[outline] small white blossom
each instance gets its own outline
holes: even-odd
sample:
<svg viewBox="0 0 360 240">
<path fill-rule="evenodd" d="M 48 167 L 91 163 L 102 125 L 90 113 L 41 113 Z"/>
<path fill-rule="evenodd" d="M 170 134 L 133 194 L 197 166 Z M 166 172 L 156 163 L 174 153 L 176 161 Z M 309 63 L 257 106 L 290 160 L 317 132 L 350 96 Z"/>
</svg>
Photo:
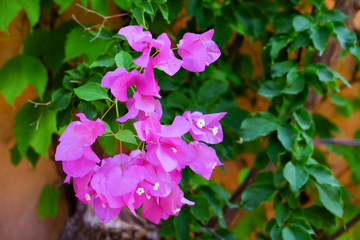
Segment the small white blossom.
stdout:
<svg viewBox="0 0 360 240">
<path fill-rule="evenodd" d="M 205 120 L 203 119 L 198 119 L 196 124 L 200 129 L 204 127 L 205 125 Z"/>
</svg>

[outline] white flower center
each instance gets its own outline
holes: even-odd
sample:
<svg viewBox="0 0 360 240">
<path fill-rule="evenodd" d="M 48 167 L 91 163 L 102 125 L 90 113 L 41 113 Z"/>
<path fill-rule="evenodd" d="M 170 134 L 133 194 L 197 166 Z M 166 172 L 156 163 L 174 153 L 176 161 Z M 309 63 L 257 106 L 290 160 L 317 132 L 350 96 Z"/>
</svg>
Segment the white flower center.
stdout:
<svg viewBox="0 0 360 240">
<path fill-rule="evenodd" d="M 172 147 L 171 148 L 175 154 L 176 152 L 177 154 L 178 150 L 176 148 Z"/>
<path fill-rule="evenodd" d="M 85 198 L 88 202 L 89 201 L 91 200 L 91 196 L 87 193 L 85 194 Z"/>
<path fill-rule="evenodd" d="M 205 120 L 203 119 L 198 119 L 196 124 L 200 129 L 204 127 L 205 125 Z"/>
<path fill-rule="evenodd" d="M 102 202 L 102 207 L 105 208 L 106 208 L 105 204 L 103 203 Z"/>
<path fill-rule="evenodd" d="M 156 182 L 153 188 L 153 190 L 157 191 L 160 185 L 159 182 Z"/>
<path fill-rule="evenodd" d="M 215 168 L 217 165 L 217 163 L 215 162 L 212 169 L 216 169 Z"/>
<path fill-rule="evenodd" d="M 147 198 L 148 200 L 152 197 L 150 196 L 145 193 L 146 198 Z"/>
<path fill-rule="evenodd" d="M 181 210 L 180 209 L 176 207 L 175 208 L 174 212 L 177 213 Z"/>
<path fill-rule="evenodd" d="M 214 136 L 216 136 L 216 135 L 218 132 L 218 127 L 214 127 L 212 130 Z"/>
<path fill-rule="evenodd" d="M 143 188 L 139 187 L 136 192 L 139 196 L 140 196 L 145 192 Z"/>
<path fill-rule="evenodd" d="M 150 113 L 146 112 L 145 115 L 146 117 L 150 116 Z"/>
</svg>

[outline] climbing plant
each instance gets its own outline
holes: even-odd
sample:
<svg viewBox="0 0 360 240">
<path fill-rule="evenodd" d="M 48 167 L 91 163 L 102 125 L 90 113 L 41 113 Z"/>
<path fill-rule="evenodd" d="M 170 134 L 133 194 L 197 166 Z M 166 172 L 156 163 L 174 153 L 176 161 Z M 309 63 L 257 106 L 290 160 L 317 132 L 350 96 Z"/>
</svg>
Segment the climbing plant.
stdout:
<svg viewBox="0 0 360 240">
<path fill-rule="evenodd" d="M 327 60 L 336 43 L 341 47 L 341 57 L 350 54 L 359 62 L 360 54 L 356 34 L 348 28 L 349 17 L 337 8 L 328 8 L 323 0 L 261 0 L 255 1 L 237 0 L 148 0 L 114 0 L 118 14 L 110 15 L 107 1 L 90 0 L 72 1 L 12 1 L 4 0 L 0 9 L 0 30 L 6 32 L 9 24 L 20 10 L 24 9 L 32 30 L 26 37 L 22 53 L 7 61 L 0 71 L 0 91 L 11 106 L 28 84 L 33 85 L 38 95 L 22 107 L 15 119 L 16 144 L 10 152 L 14 166 L 26 157 L 35 168 L 40 156 L 48 157 L 48 146 L 57 144 L 52 135 L 60 136 L 76 119 L 75 114 L 80 113 L 82 123 L 100 118 L 104 123 L 103 130 L 96 141 L 99 157 L 103 159 L 120 153 L 119 141 L 129 150 L 144 149 L 145 144 L 153 144 L 152 139 L 140 136 L 137 130 L 146 126 L 133 127 L 134 121 L 112 121 L 125 115 L 130 107 L 119 101 L 111 86 L 103 83 L 105 77 L 119 69 L 144 72 L 144 67 L 135 60 L 143 55 L 133 44 L 130 35 L 117 33 L 128 26 L 136 26 L 158 39 L 165 31 L 174 48 L 182 49 L 180 41 L 189 33 L 215 32 L 212 39 L 222 53 L 215 63 L 204 63 L 205 71 L 188 71 L 192 64 L 168 75 L 161 62 L 153 65 L 153 73 L 160 89 L 161 98 L 155 98 L 163 108 L 159 124 L 171 125 L 174 119 L 185 112 L 199 112 L 203 114 L 226 113 L 220 121 L 223 132 L 223 142 L 212 146 L 220 160 L 233 160 L 245 153 L 254 154 L 253 167 L 240 170 L 239 179 L 230 179 L 240 185 L 232 195 L 220 184 L 197 174 L 196 167 L 181 167 L 181 180 L 179 184 L 184 197 L 196 205 L 183 207 L 166 220 L 161 220 L 159 236 L 180 239 L 245 239 L 251 235 L 259 239 L 334 239 L 343 234 L 344 239 L 357 239 L 358 227 L 351 228 L 360 218 L 359 207 L 352 203 L 350 193 L 334 176 L 327 160 L 326 152 L 332 152 L 345 158 L 352 171 L 354 183 L 359 184 L 359 131 L 352 140 L 344 141 L 335 138 L 341 129 L 325 117 L 314 112 L 318 103 L 330 98 L 340 115 L 349 119 L 358 108 L 359 99 L 349 99 L 339 95 L 343 89 L 351 87 L 353 79 L 346 79 L 334 70 Z M 38 212 L 40 217 L 56 216 L 59 190 L 53 186 L 46 185 L 40 197 Z M 57 25 L 56 18 L 72 5 L 90 14 L 101 17 L 99 24 L 87 25 L 75 18 Z M 250 112 L 243 107 L 239 98 L 250 98 L 255 106 L 258 99 L 267 98 L 269 103 L 268 111 Z M 262 61 L 254 64 L 250 56 L 239 50 L 246 44 L 255 42 L 261 45 L 260 56 Z M 40 14 L 50 13 L 55 16 L 45 27 L 38 23 Z M 114 18 L 121 18 L 121 26 L 109 30 L 107 23 Z M 148 50 L 149 55 L 156 58 L 162 50 L 154 45 L 154 51 Z M 274 210 L 273 217 L 266 217 L 264 203 Z M 201 128 L 207 124 L 196 118 L 194 127 Z M 133 87 L 126 90 L 129 97 L 136 93 Z M 183 139 L 196 139 L 190 131 Z M 174 57 L 182 60 L 184 54 L 179 51 Z M 246 212 L 240 220 L 235 217 L 238 212 Z M 193 40 L 194 46 L 205 37 Z M 85 193 L 83 200 L 88 200 L 91 194 Z M 142 84 L 134 80 L 137 88 Z M 317 147 L 326 144 L 326 148 Z M 159 130 L 158 135 L 165 134 Z"/>
</svg>

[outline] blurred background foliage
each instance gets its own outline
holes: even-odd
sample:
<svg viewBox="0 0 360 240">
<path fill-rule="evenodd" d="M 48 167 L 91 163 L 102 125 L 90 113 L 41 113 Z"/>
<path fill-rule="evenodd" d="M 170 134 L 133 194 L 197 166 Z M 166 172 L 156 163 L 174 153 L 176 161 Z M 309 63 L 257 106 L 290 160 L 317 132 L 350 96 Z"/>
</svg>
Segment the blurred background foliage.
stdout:
<svg viewBox="0 0 360 240">
<path fill-rule="evenodd" d="M 360 54 L 358 43 L 359 17 L 357 13 L 360 1 L 352 0 L 325 1 L 321 0 L 186 0 L 116 0 L 112 1 L 96 0 L 2 0 L 0 4 L 0 30 L 7 33 L 14 18 L 20 14 L 24 20 L 20 26 L 23 37 L 19 53 L 8 58 L 4 49 L 0 74 L 0 91 L 11 106 L 31 84 L 38 95 L 20 108 L 16 116 L 14 127 L 16 143 L 11 150 L 11 160 L 14 165 L 20 164 L 22 158 L 28 159 L 35 169 L 40 156 L 53 158 L 53 152 L 48 148 L 57 143 L 57 137 L 72 120 L 76 112 L 84 112 L 90 120 L 102 116 L 111 104 L 108 91 L 99 86 L 105 73 L 118 67 L 133 68 L 132 60 L 138 56 L 117 32 L 123 26 L 139 24 L 156 36 L 165 31 L 176 45 L 185 32 L 201 33 L 211 28 L 215 29 L 214 40 L 222 51 L 220 59 L 201 73 L 191 73 L 182 69 L 171 78 L 155 68 L 155 76 L 161 88 L 163 112 L 162 124 L 169 124 L 175 116 L 189 110 L 206 113 L 229 112 L 222 121 L 224 132 L 224 142 L 214 147 L 225 166 L 215 171 L 212 181 L 207 181 L 187 169 L 183 170 L 181 186 L 187 198 L 196 202 L 195 206 L 185 207 L 178 216 L 162 222 L 159 233 L 162 238 L 192 239 L 360 239 L 359 210 L 360 157 L 359 108 L 360 99 L 358 65 Z M 69 195 L 57 184 L 46 184 L 40 196 L 38 210 L 39 217 L 56 217 L 60 193 Z M 119 152 L 116 139 L 99 137 L 97 153 L 103 157 Z M 116 124 L 109 121 L 116 115 L 112 109 L 104 119 L 114 130 Z M 130 138 L 124 141 L 129 149 L 137 148 Z M 126 113 L 126 105 L 120 105 L 120 113 Z M 134 131 L 129 124 L 126 129 Z"/>
</svg>

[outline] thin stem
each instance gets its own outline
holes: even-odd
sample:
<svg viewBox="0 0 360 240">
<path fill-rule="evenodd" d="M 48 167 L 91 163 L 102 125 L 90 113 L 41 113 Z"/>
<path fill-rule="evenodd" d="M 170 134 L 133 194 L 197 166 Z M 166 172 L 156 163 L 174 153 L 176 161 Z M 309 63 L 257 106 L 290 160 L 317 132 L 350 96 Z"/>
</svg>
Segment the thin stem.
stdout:
<svg viewBox="0 0 360 240">
<path fill-rule="evenodd" d="M 333 234 L 328 238 L 325 240 L 334 240 L 344 233 L 350 228 L 356 224 L 356 223 L 360 221 L 360 213 L 358 214 L 344 226 L 336 232 Z"/>
<path fill-rule="evenodd" d="M 101 120 L 102 120 L 114 105 L 115 105 L 117 101 L 116 99 L 113 103 L 104 114 L 101 118 Z"/>
<path fill-rule="evenodd" d="M 117 118 L 119 118 L 118 104 L 117 98 L 115 101 L 116 109 Z"/>
<path fill-rule="evenodd" d="M 29 100 L 27 101 L 33 104 L 34 104 L 35 109 L 37 106 L 47 106 L 51 104 L 52 102 L 51 101 L 44 103 L 35 102 L 31 100 Z"/>
<path fill-rule="evenodd" d="M 47 106 L 46 104 L 42 111 L 37 121 L 30 124 L 31 127 L 32 125 L 36 124 L 36 131 L 38 131 L 39 125 L 39 123 L 41 119 L 44 114 L 47 107 Z M 35 107 L 37 107 L 36 104 Z"/>
<path fill-rule="evenodd" d="M 356 146 L 360 146 L 360 139 L 323 139 L 315 138 L 314 141 L 314 146 L 317 146 L 325 144 L 334 144 L 341 145 Z"/>
</svg>

